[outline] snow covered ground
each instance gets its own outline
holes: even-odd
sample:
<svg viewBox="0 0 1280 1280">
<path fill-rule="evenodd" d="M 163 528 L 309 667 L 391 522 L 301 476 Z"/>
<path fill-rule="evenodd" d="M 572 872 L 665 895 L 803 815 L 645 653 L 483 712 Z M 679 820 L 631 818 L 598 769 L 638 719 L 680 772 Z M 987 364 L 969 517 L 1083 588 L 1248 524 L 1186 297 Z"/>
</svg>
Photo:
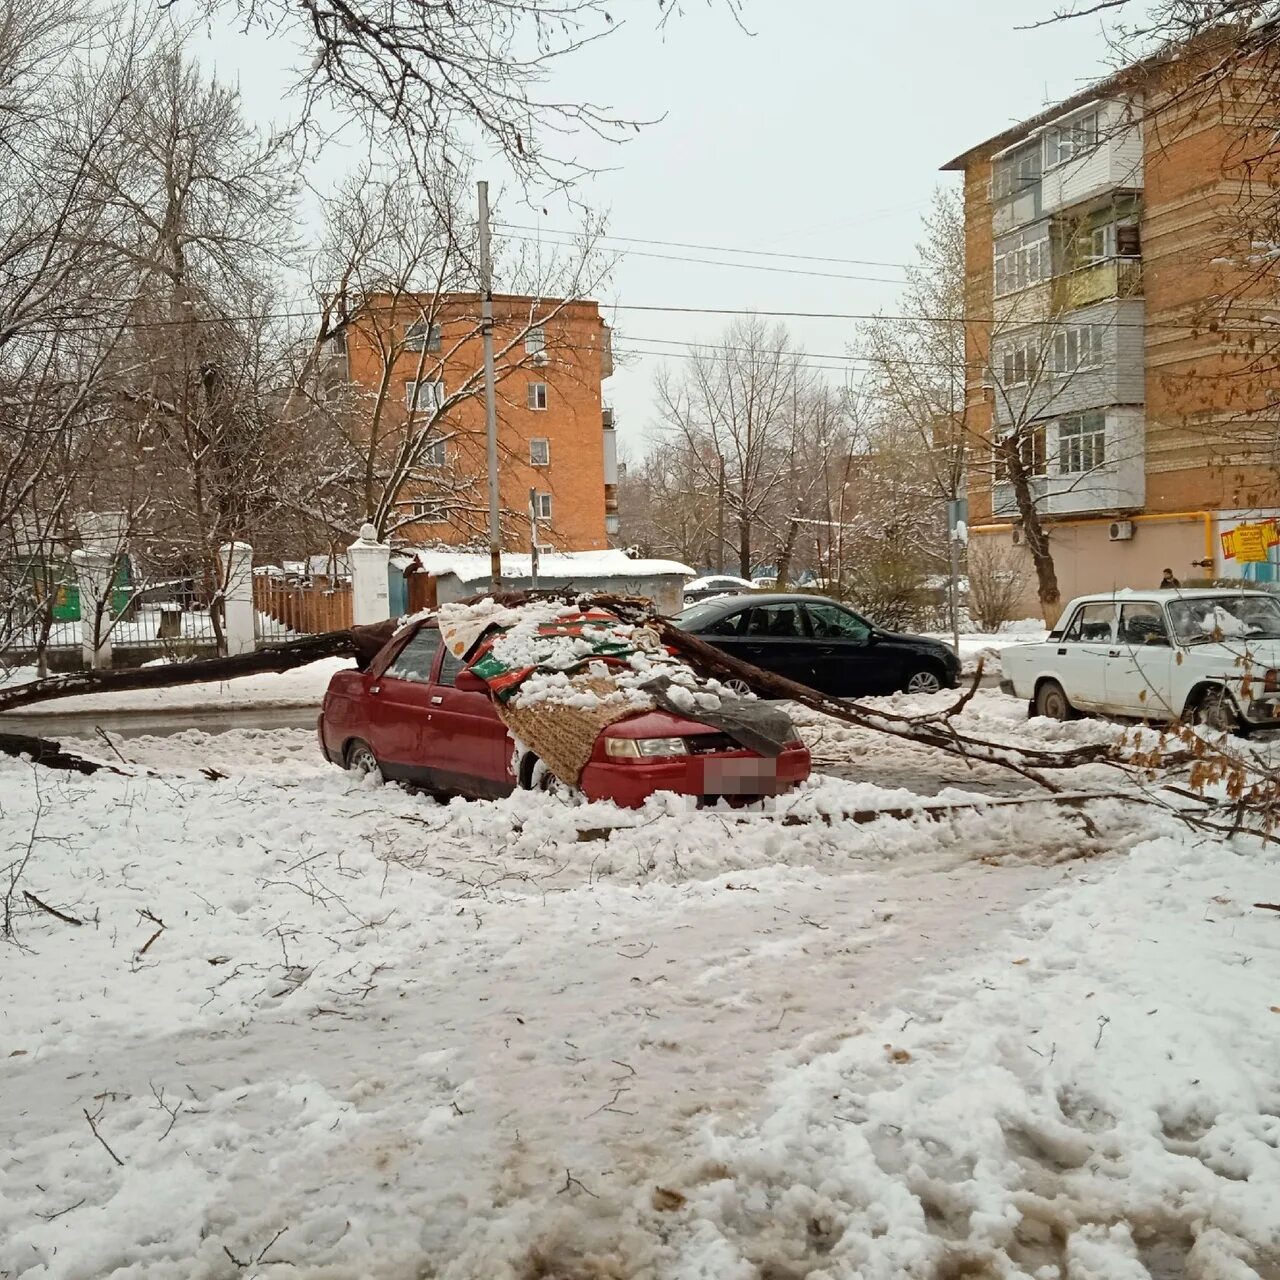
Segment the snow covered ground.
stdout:
<svg viewBox="0 0 1280 1280">
<path fill-rule="evenodd" d="M 1006 623 L 996 633 L 978 632 L 961 632 L 959 636 L 959 654 L 964 672 L 971 675 L 979 658 L 984 659 L 984 671 L 989 674 L 1000 674 L 999 656 L 1002 650 L 1012 645 L 1041 642 L 1047 637 L 1047 631 L 1040 618 L 1029 618 Z M 950 645 L 953 639 L 951 632 L 932 632 L 932 637 Z"/>
<path fill-rule="evenodd" d="M 0 865 L 23 863 L 13 902 L 15 941 L 0 946 L 0 1276 L 53 1277 L 518 1280 L 797 1280 L 801 1277 L 1243 1278 L 1280 1276 L 1280 918 L 1251 904 L 1280 901 L 1275 853 L 1190 832 L 1171 816 L 1105 799 L 1089 806 L 1092 827 L 1044 804 L 867 820 L 866 810 L 989 798 L 998 777 L 849 727 L 806 722 L 818 755 L 843 769 L 762 812 L 700 812 L 668 797 L 635 814 L 522 793 L 504 802 L 439 804 L 390 788 L 373 789 L 322 763 L 305 731 L 190 732 L 120 743 L 129 776 L 66 777 L 0 761 Z M 967 730 L 1050 746 L 1108 739 L 1114 725 L 1025 721 L 1014 701 L 982 691 L 961 720 Z M 1096 766 L 1061 779 L 1069 789 L 1115 791 L 1114 772 Z"/>
</svg>

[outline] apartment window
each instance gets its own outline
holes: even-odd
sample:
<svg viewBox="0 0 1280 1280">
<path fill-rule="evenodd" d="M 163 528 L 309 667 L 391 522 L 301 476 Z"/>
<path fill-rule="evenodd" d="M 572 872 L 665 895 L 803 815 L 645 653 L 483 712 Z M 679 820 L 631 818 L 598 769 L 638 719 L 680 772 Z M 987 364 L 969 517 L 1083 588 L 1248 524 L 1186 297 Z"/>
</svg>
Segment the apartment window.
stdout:
<svg viewBox="0 0 1280 1280">
<path fill-rule="evenodd" d="M 425 449 L 424 460 L 426 465 L 432 467 L 444 467 L 447 462 L 447 442 L 442 440 L 430 442 Z"/>
<path fill-rule="evenodd" d="M 434 524 L 444 523 L 447 515 L 447 509 L 445 504 L 437 500 L 415 500 L 411 506 L 412 513 L 415 519 L 423 523 Z"/>
<path fill-rule="evenodd" d="M 550 521 L 552 517 L 552 494 L 535 492 L 533 498 L 533 508 L 537 519 L 543 521 Z"/>
<path fill-rule="evenodd" d="M 527 407 L 532 410 L 545 410 L 547 406 L 547 384 L 538 382 L 528 384 L 527 391 Z"/>
<path fill-rule="evenodd" d="M 1093 261 L 1106 260 L 1114 255 L 1114 238 L 1115 228 L 1113 224 L 1105 224 L 1094 228 L 1089 232 L 1088 253 L 1089 259 Z"/>
<path fill-rule="evenodd" d="M 549 440 L 544 438 L 539 438 L 530 440 L 530 465 L 542 467 L 549 465 L 550 457 Z"/>
<path fill-rule="evenodd" d="M 1002 361 L 1002 386 L 1007 388 L 1021 385 L 1034 381 L 1040 369 L 1040 357 L 1039 342 L 1034 339 L 1024 339 L 1009 347 L 1004 353 Z"/>
<path fill-rule="evenodd" d="M 1100 412 L 1090 412 L 1062 418 L 1058 425 L 1058 471 L 1063 474 L 1076 474 L 1090 471 L 1105 463 L 1105 415 Z"/>
<path fill-rule="evenodd" d="M 1052 272 L 1050 245 L 1047 228 L 1039 227 L 1004 239 L 997 245 L 994 260 L 994 290 L 997 297 L 1027 288 L 1048 278 Z"/>
<path fill-rule="evenodd" d="M 996 161 L 993 170 L 993 199 L 997 202 L 1015 197 L 1032 186 L 1040 180 L 1042 167 L 1042 152 L 1038 141 Z"/>
<path fill-rule="evenodd" d="M 326 344 L 331 355 L 342 357 L 346 355 L 346 335 L 345 330 L 332 335 L 326 340 Z"/>
<path fill-rule="evenodd" d="M 1026 425 L 1017 432 L 1020 436 L 1018 450 L 1023 470 L 1028 476 L 1037 477 L 1047 475 L 1047 434 L 1046 425 Z M 1001 441 L 993 445 L 993 477 L 996 483 L 1007 483 L 1010 479 Z"/>
<path fill-rule="evenodd" d="M 423 321 L 408 325 L 405 334 L 405 348 L 410 351 L 418 351 L 439 352 L 442 348 L 442 338 L 440 326 Z"/>
<path fill-rule="evenodd" d="M 536 326 L 529 329 L 525 336 L 524 345 L 526 354 L 536 357 L 545 355 L 546 345 L 546 335 L 544 326 Z"/>
<path fill-rule="evenodd" d="M 1079 369 L 1100 366 L 1103 362 L 1103 327 L 1099 325 L 1069 326 L 1055 335 L 1053 340 L 1051 369 L 1057 374 L 1070 374 Z"/>
<path fill-rule="evenodd" d="M 444 383 L 438 381 L 406 381 L 406 402 L 412 410 L 429 410 L 441 408 L 444 400 Z"/>
<path fill-rule="evenodd" d="M 1141 256 L 1141 246 L 1140 229 L 1138 225 L 1117 225 L 1115 235 L 1116 247 L 1115 252 L 1119 257 L 1136 258 Z"/>
<path fill-rule="evenodd" d="M 1099 119 L 1097 111 L 1092 111 L 1046 131 L 1044 168 L 1050 169 L 1085 154 L 1097 146 L 1099 137 Z"/>
</svg>

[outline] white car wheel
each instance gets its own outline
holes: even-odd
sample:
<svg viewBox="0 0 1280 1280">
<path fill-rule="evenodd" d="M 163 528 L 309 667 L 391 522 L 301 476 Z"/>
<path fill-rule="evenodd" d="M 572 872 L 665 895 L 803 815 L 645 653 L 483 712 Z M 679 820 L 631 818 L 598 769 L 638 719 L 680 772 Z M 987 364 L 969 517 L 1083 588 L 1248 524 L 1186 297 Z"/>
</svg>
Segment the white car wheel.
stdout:
<svg viewBox="0 0 1280 1280">
<path fill-rule="evenodd" d="M 1196 706 L 1193 715 L 1194 723 L 1220 733 L 1237 733 L 1241 727 L 1241 721 L 1232 698 L 1224 689 L 1212 689 L 1205 693 Z"/>
<path fill-rule="evenodd" d="M 933 694 L 941 691 L 942 683 L 940 678 L 933 670 L 923 669 L 911 675 L 906 682 L 905 691 L 910 694 Z"/>
<path fill-rule="evenodd" d="M 732 677 L 722 682 L 724 687 L 734 694 L 744 697 L 752 694 L 753 690 L 748 682 L 739 677 Z"/>
<path fill-rule="evenodd" d="M 1063 721 L 1074 719 L 1074 710 L 1068 700 L 1062 687 L 1055 681 L 1049 680 L 1043 683 L 1036 692 L 1035 703 L 1035 711 L 1038 716 Z"/>
<path fill-rule="evenodd" d="M 379 763 L 371 747 L 361 740 L 357 740 L 348 747 L 346 755 L 346 768 L 353 773 L 370 779 L 376 783 L 382 783 L 384 779 Z"/>
</svg>

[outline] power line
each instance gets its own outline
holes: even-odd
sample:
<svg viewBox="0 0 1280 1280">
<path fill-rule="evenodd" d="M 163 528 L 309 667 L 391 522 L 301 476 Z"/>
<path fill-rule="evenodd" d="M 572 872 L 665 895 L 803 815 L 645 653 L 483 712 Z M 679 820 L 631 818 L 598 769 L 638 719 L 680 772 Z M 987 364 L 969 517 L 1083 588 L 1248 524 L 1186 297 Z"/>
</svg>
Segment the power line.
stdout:
<svg viewBox="0 0 1280 1280">
<path fill-rule="evenodd" d="M 713 266 L 726 267 L 737 270 L 748 270 L 813 278 L 880 283 L 901 286 L 906 283 L 903 279 L 817 271 L 752 263 L 727 262 L 695 257 L 656 253 L 638 250 L 624 249 L 616 251 L 623 256 Z M 531 243 L 547 243 L 554 247 L 575 247 L 568 242 L 558 241 L 542 241 L 530 236 L 511 235 L 508 239 Z"/>
<path fill-rule="evenodd" d="M 869 260 L 820 255 L 811 255 L 685 242 L 675 242 L 656 239 L 601 234 L 598 238 L 602 240 L 744 255 L 771 257 L 788 260 L 818 262 L 831 264 L 885 267 L 907 269 L 908 264 L 884 260 Z M 571 229 L 549 228 L 519 224 L 497 223 L 505 230 L 534 232 L 573 237 L 579 234 Z"/>
</svg>

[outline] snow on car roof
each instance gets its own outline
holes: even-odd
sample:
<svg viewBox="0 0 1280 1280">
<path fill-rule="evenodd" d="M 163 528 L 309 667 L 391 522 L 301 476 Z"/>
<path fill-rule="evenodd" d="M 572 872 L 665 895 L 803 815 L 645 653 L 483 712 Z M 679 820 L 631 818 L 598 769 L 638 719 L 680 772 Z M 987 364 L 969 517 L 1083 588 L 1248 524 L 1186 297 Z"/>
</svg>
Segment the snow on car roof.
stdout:
<svg viewBox="0 0 1280 1280">
<path fill-rule="evenodd" d="M 1069 601 L 1067 605 L 1078 603 L 1121 602 L 1128 599 L 1139 599 L 1159 602 L 1227 596 L 1261 596 L 1275 598 L 1274 593 L 1243 587 L 1152 588 L 1148 590 L 1124 587 L 1111 591 L 1076 596 Z"/>
<path fill-rule="evenodd" d="M 694 571 L 680 562 L 657 559 L 633 559 L 617 548 L 597 551 L 547 553 L 539 556 L 539 574 L 541 578 L 574 580 L 671 576 L 690 577 Z M 405 550 L 417 560 L 422 570 L 434 576 L 454 575 L 463 583 L 476 583 L 490 578 L 489 555 L 441 550 Z M 501 561 L 503 576 L 521 580 L 532 576 L 531 555 L 504 554 Z"/>
</svg>

